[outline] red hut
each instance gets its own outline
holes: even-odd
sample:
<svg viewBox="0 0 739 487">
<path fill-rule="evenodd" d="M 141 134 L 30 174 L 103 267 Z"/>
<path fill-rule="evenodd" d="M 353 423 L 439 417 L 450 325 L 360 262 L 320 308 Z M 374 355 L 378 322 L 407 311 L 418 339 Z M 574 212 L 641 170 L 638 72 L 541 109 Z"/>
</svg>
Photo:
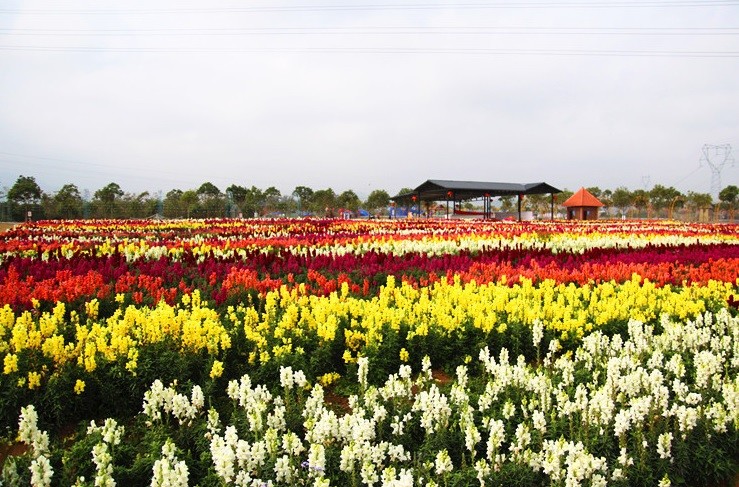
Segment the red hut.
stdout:
<svg viewBox="0 0 739 487">
<path fill-rule="evenodd" d="M 562 204 L 567 208 L 567 220 L 575 219 L 582 220 L 594 220 L 598 219 L 599 208 L 605 205 L 583 187 L 582 187 Z"/>
</svg>

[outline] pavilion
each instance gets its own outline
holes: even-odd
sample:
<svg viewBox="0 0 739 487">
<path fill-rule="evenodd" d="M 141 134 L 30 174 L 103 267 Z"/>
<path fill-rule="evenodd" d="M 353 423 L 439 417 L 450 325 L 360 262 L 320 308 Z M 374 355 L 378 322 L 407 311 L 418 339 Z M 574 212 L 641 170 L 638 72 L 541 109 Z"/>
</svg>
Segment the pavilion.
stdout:
<svg viewBox="0 0 739 487">
<path fill-rule="evenodd" d="M 562 204 L 567 208 L 567 220 L 575 219 L 580 220 L 594 220 L 598 219 L 599 208 L 605 206 L 602 202 L 585 188 L 583 186 Z"/>
<path fill-rule="evenodd" d="M 544 182 L 522 184 L 512 183 L 468 181 L 438 180 L 434 179 L 426 181 L 410 192 L 397 195 L 390 199 L 397 203 L 406 202 L 411 204 L 432 201 L 446 201 L 446 216 L 449 217 L 449 205 L 450 201 L 454 212 L 458 202 L 476 199 L 483 199 L 483 211 L 479 214 L 487 219 L 492 218 L 492 198 L 503 196 L 516 196 L 518 204 L 518 219 L 521 220 L 521 214 L 522 200 L 525 195 L 540 194 L 551 194 L 551 218 L 554 219 L 554 195 L 562 191 Z"/>
</svg>

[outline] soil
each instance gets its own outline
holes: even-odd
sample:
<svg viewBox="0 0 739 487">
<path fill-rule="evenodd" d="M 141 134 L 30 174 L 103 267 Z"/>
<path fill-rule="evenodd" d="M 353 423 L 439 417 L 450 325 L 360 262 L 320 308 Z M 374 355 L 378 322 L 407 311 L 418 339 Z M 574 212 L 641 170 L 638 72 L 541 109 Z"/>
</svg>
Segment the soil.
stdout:
<svg viewBox="0 0 739 487">
<path fill-rule="evenodd" d="M 10 456 L 20 456 L 24 454 L 28 451 L 28 446 L 24 443 L 18 442 L 10 444 L 4 444 L 0 446 L 0 467 L 4 464 L 6 458 Z"/>
<path fill-rule="evenodd" d="M 16 223 L 8 222 L 0 222 L 0 233 L 4 232 L 11 229 L 16 226 Z"/>
</svg>

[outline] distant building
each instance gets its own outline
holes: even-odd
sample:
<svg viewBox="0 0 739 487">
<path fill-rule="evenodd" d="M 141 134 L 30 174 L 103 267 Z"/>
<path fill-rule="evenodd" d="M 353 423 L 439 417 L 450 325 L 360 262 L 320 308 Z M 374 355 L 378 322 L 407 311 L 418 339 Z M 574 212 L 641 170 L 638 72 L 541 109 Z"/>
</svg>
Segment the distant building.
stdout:
<svg viewBox="0 0 739 487">
<path fill-rule="evenodd" d="M 598 220 L 599 208 L 605 205 L 583 187 L 582 187 L 562 204 L 567 208 L 567 220 Z"/>
</svg>

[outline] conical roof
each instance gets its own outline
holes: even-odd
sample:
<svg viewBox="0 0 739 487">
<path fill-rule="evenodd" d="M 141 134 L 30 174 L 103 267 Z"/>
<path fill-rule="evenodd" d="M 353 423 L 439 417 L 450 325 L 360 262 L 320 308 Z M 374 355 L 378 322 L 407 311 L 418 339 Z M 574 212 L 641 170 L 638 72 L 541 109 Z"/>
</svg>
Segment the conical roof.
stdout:
<svg viewBox="0 0 739 487">
<path fill-rule="evenodd" d="M 563 206 L 568 207 L 602 207 L 605 205 L 583 187 L 582 187 L 563 203 Z"/>
</svg>

